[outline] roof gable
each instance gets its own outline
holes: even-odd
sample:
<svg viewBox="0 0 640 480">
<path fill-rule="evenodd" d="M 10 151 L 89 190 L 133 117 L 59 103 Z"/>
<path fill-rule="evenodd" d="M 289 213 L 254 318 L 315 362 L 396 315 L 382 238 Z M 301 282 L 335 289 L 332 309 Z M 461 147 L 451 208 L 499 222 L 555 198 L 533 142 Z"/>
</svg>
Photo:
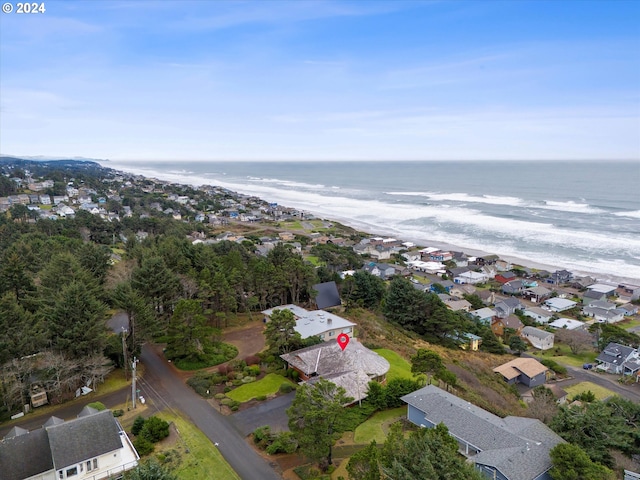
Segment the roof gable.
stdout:
<svg viewBox="0 0 640 480">
<path fill-rule="evenodd" d="M 434 386 L 430 385 L 401 398 L 403 401 L 424 413 L 427 420 L 435 424 L 444 423 L 451 434 L 479 448 L 481 452 L 471 458 L 478 464 L 489 465 L 497 469 L 511 480 L 535 479 L 551 467 L 549 452 L 554 446 L 564 441 L 540 421 L 521 417 L 507 417 L 503 419 Z"/>
<path fill-rule="evenodd" d="M 46 427 L 46 431 L 49 437 L 52 458 L 55 469 L 60 469 L 109 452 L 118 450 L 123 447 L 118 426 L 110 410 L 105 410 L 100 412 L 63 423 Z"/>
<path fill-rule="evenodd" d="M 0 443 L 0 454 L 1 476 L 3 480 L 21 480 L 54 469 L 50 452 L 49 443 L 45 429 L 38 429 L 28 433 L 9 438 L 5 437 Z"/>
</svg>

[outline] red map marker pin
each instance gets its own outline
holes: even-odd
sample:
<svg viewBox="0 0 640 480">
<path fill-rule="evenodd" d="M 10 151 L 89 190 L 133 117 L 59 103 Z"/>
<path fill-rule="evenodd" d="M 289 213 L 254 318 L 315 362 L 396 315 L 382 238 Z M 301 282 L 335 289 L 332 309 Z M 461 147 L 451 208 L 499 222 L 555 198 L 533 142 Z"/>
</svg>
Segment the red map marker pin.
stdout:
<svg viewBox="0 0 640 480">
<path fill-rule="evenodd" d="M 337 341 L 343 352 L 345 348 L 346 348 L 350 340 L 350 336 L 344 333 L 341 333 L 341 334 L 337 336 Z"/>
</svg>

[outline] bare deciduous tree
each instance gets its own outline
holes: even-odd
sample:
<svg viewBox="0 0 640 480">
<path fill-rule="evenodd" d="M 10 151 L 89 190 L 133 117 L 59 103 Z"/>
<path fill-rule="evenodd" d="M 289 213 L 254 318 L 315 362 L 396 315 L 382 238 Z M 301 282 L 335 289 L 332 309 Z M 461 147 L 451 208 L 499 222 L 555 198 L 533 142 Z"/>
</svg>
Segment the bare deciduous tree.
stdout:
<svg viewBox="0 0 640 480">
<path fill-rule="evenodd" d="M 555 331 L 555 336 L 556 340 L 569 346 L 570 349 L 573 354 L 577 355 L 586 350 L 593 348 L 593 336 L 588 332 L 584 330 L 570 330 L 562 328 Z"/>
</svg>

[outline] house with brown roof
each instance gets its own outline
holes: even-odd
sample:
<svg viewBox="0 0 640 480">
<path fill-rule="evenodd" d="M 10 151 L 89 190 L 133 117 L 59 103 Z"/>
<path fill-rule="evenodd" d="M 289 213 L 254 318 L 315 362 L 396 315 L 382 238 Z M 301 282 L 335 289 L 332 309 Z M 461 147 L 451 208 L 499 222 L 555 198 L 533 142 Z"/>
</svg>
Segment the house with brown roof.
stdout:
<svg viewBox="0 0 640 480">
<path fill-rule="evenodd" d="M 528 358 L 520 357 L 497 367 L 492 370 L 495 372 L 501 374 L 507 383 L 512 384 L 520 383 L 532 388 L 544 384 L 547 379 L 547 373 L 549 369 L 533 358 Z"/>
<path fill-rule="evenodd" d="M 512 329 L 518 336 L 524 327 L 524 325 L 518 317 L 514 315 L 510 315 L 504 318 L 494 317 L 491 323 L 491 328 L 494 334 L 501 337 L 505 335 L 504 334 L 506 329 Z"/>
</svg>

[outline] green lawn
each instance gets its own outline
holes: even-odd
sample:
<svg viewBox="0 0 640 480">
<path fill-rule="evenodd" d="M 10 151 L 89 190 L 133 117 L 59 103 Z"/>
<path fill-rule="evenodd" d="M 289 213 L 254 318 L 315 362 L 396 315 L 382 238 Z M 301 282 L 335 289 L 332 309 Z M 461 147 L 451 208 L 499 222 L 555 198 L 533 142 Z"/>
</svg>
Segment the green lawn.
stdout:
<svg viewBox="0 0 640 480">
<path fill-rule="evenodd" d="M 374 351 L 386 359 L 390 364 L 390 369 L 387 375 L 387 380 L 392 380 L 398 378 L 414 379 L 415 378 L 411 372 L 411 364 L 395 352 L 387 349 L 375 349 Z"/>
<path fill-rule="evenodd" d="M 298 221 L 285 221 L 282 225 L 283 228 L 285 228 L 293 230 L 303 230 L 302 224 Z"/>
<path fill-rule="evenodd" d="M 539 359 L 546 358 L 551 359 L 560 364 L 578 367 L 582 366 L 585 363 L 593 363 L 598 354 L 597 352 L 593 351 L 584 352 L 578 355 L 572 354 L 568 346 L 563 344 L 555 344 L 554 348 L 544 351 L 527 351 Z"/>
<path fill-rule="evenodd" d="M 270 373 L 260 380 L 258 381 L 243 385 L 227 393 L 226 395 L 233 400 L 240 402 L 246 402 L 260 396 L 267 396 L 276 393 L 284 382 L 295 386 L 295 384 L 288 379 L 280 375 Z"/>
<path fill-rule="evenodd" d="M 378 412 L 356 428 L 354 438 L 354 443 L 367 445 L 374 439 L 378 445 L 385 442 L 386 438 L 387 427 L 396 420 L 406 416 L 407 410 L 407 406 Z"/>
<path fill-rule="evenodd" d="M 216 480 L 240 480 L 240 478 L 224 459 L 218 450 L 204 434 L 191 423 L 180 416 L 164 411 L 157 415 L 164 420 L 175 424 L 179 437 L 175 443 L 167 445 L 164 449 L 156 447 L 153 455 L 170 459 L 169 465 L 173 473 L 181 480 L 197 480 L 205 478 L 211 478 L 214 471 Z"/>
<path fill-rule="evenodd" d="M 303 257 L 309 262 L 316 267 L 323 266 L 327 263 L 319 259 L 319 257 L 310 255 Z"/>
<path fill-rule="evenodd" d="M 628 329 L 640 326 L 640 318 L 636 317 L 625 317 L 625 319 L 621 322 L 619 324 L 622 328 L 627 329 Z"/>
<path fill-rule="evenodd" d="M 578 394 L 585 392 L 590 390 L 595 395 L 597 400 L 603 400 L 607 398 L 615 395 L 615 392 L 590 382 L 583 382 L 564 388 L 563 388 L 568 394 L 568 398 L 571 399 Z"/>
</svg>

